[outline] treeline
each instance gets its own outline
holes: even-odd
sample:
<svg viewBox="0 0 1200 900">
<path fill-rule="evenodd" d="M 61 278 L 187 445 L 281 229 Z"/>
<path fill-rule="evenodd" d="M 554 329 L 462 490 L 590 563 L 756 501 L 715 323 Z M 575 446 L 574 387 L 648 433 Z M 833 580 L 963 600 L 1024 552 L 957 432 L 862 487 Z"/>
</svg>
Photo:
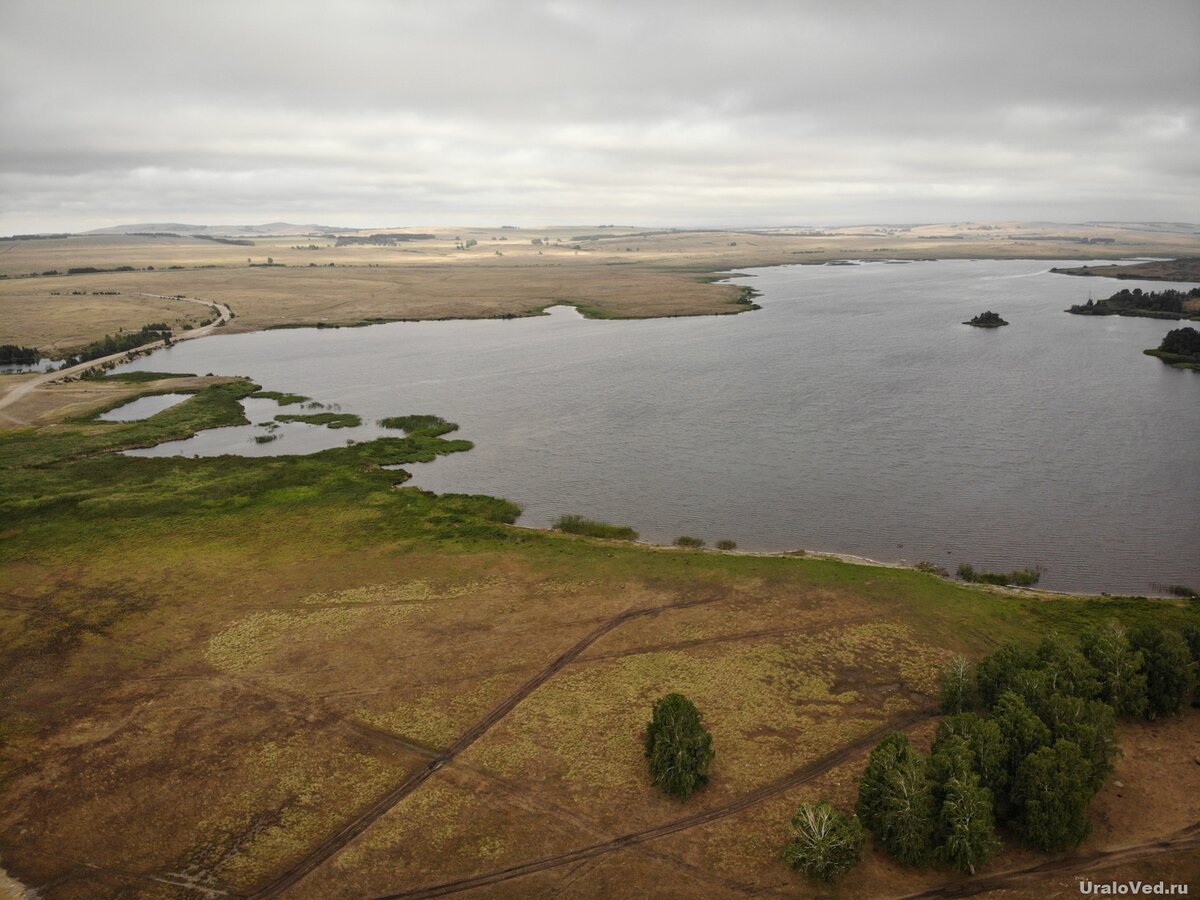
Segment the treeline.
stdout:
<svg viewBox="0 0 1200 900">
<path fill-rule="evenodd" d="M 1194 288 L 1186 292 L 1173 289 L 1158 291 L 1144 291 L 1140 288 L 1120 290 L 1107 298 L 1097 301 L 1090 299 L 1084 304 L 1072 306 L 1066 311 L 1073 314 L 1103 316 L 1114 315 L 1137 316 L 1174 319 L 1184 318 L 1189 315 L 1184 308 L 1184 301 L 1200 298 L 1200 288 Z"/>
<path fill-rule="evenodd" d="M 68 367 L 159 341 L 170 341 L 172 335 L 170 327 L 163 323 L 154 323 L 143 326 L 137 332 L 123 332 L 116 335 L 106 335 L 103 339 L 90 343 L 75 354 L 65 358 L 63 369 Z"/>
<path fill-rule="evenodd" d="M 1037 647 L 1007 644 L 973 668 L 958 656 L 943 673 L 941 709 L 945 714 L 928 757 L 919 753 L 901 731 L 887 734 L 871 754 L 860 783 L 856 820 L 836 811 L 826 802 L 803 806 L 792 821 L 794 838 L 784 855 L 794 866 L 815 877 L 830 879 L 852 867 L 859 859 L 868 829 L 878 845 L 896 860 L 912 866 L 944 865 L 973 873 L 1001 848 L 1000 826 L 1006 826 L 1026 844 L 1044 852 L 1059 852 L 1078 846 L 1089 833 L 1088 807 L 1120 755 L 1115 723 L 1120 716 L 1154 718 L 1179 712 L 1194 697 L 1200 648 L 1200 628 L 1191 623 L 1182 631 L 1147 624 L 1130 632 L 1113 622 L 1085 632 L 1079 645 L 1048 635 Z"/>
<path fill-rule="evenodd" d="M 337 237 L 336 246 L 360 244 L 387 245 L 415 241 L 436 239 L 436 235 L 423 233 L 405 234 L 378 233 L 367 236 L 353 236 Z"/>
<path fill-rule="evenodd" d="M 38 348 L 6 344 L 0 346 L 0 365 L 29 365 L 37 362 L 42 358 Z"/>
</svg>

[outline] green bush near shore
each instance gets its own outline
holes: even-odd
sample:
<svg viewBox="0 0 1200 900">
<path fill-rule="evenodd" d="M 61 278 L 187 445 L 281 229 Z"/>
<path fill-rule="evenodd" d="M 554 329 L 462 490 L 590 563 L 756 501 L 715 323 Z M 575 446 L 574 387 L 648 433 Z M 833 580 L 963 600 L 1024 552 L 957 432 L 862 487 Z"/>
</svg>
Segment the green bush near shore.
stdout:
<svg viewBox="0 0 1200 900">
<path fill-rule="evenodd" d="M 553 529 L 569 533 L 592 537 L 619 540 L 636 541 L 640 534 L 632 527 L 608 523 L 590 519 L 574 514 L 568 514 L 559 517 L 552 525 Z"/>
<path fill-rule="evenodd" d="M 705 543 L 704 539 L 689 535 L 681 535 L 674 540 L 674 545 L 683 548 L 687 548 L 694 549 L 704 547 Z"/>
<path fill-rule="evenodd" d="M 971 563 L 961 563 L 957 570 L 958 577 L 967 582 L 992 584 L 1004 586 L 1008 585 L 1031 586 L 1038 583 L 1044 570 L 1040 565 L 1036 565 L 1006 573 L 997 573 L 980 570 L 976 570 Z M 927 568 L 921 571 L 929 571 Z"/>
</svg>

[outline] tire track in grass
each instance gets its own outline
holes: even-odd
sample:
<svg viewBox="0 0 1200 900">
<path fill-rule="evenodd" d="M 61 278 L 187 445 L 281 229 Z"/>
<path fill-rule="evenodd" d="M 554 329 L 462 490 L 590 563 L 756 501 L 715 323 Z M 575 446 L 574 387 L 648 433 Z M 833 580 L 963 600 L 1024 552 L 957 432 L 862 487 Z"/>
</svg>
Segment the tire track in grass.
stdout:
<svg viewBox="0 0 1200 900">
<path fill-rule="evenodd" d="M 897 718 L 854 741 L 786 775 L 728 803 L 648 829 L 623 835 L 571 851 L 488 873 L 428 887 L 381 896 L 375 900 L 419 900 L 497 884 L 620 851 L 643 843 L 714 822 L 733 815 L 812 780 L 874 746 L 883 735 L 891 731 L 905 729 L 935 714 L 932 710 L 922 709 Z"/>
<path fill-rule="evenodd" d="M 725 596 L 721 595 L 687 600 L 648 608 L 629 610 L 607 620 L 587 634 L 527 681 L 505 700 L 461 735 L 440 754 L 429 761 L 427 765 L 404 780 L 360 815 L 267 884 L 250 895 L 253 900 L 275 897 L 292 887 L 334 855 L 452 760 L 484 735 L 519 704 L 601 638 L 627 622 L 666 611 L 686 608 L 716 602 Z"/>
</svg>

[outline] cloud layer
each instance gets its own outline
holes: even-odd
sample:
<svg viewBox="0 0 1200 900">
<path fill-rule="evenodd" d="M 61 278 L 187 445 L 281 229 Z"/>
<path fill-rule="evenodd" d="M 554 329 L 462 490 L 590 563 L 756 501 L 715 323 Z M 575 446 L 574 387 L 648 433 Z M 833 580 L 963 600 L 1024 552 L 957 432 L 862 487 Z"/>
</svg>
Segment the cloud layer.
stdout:
<svg viewBox="0 0 1200 900">
<path fill-rule="evenodd" d="M 381 226 L 441 222 L 731 225 L 1012 218 L 1186 220 L 1199 209 L 1200 6 L 1194 2 L 1053 2 L 658 3 L 326 2 L 76 2 L 8 0 L 0 8 L 0 232 L 73 229 L 124 221 L 248 222 L 281 219 Z"/>
</svg>

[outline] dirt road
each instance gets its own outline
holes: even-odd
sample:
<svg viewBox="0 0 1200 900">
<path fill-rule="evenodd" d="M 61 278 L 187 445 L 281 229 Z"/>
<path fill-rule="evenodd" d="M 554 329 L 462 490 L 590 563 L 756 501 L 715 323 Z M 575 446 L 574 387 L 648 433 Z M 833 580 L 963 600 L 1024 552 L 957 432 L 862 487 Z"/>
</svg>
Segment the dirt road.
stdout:
<svg viewBox="0 0 1200 900">
<path fill-rule="evenodd" d="M 65 369 L 52 371 L 4 388 L 0 381 L 0 411 L 14 404 L 37 388 L 56 381 L 81 374 L 86 370 L 112 362 L 117 363 L 139 354 L 165 346 L 165 342 L 159 341 L 90 361 Z M 184 301 L 200 304 L 218 310 L 218 319 L 206 326 L 181 333 L 173 339 L 177 342 L 206 336 L 232 319 L 233 315 L 229 307 L 222 304 L 189 297 L 159 299 L 180 299 Z M 9 414 L 2 414 L 7 421 L 25 424 L 22 420 Z"/>
</svg>

